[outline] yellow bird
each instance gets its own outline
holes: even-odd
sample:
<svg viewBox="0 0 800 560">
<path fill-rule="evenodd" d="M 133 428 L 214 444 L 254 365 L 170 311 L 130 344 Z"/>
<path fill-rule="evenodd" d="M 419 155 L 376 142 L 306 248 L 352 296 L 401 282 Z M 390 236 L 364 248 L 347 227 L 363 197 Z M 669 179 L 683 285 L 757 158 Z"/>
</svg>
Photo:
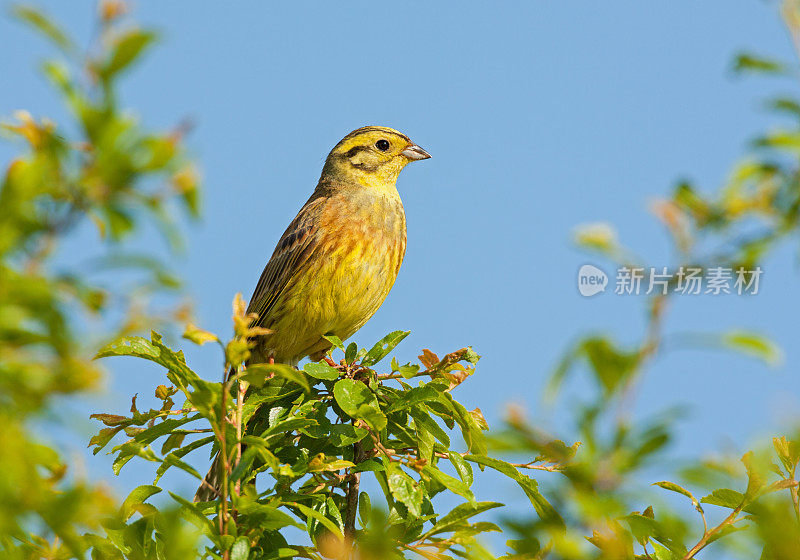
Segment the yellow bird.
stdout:
<svg viewBox="0 0 800 560">
<path fill-rule="evenodd" d="M 271 333 L 257 337 L 249 363 L 275 362 L 294 365 L 306 356 L 319 361 L 331 346 L 323 335 L 334 334 L 342 340 L 349 338 L 378 310 L 395 282 L 406 248 L 406 222 L 404 209 L 395 184 L 399 174 L 409 162 L 430 158 L 429 154 L 403 134 L 388 127 L 366 126 L 351 132 L 336 145 L 327 157 L 316 189 L 283 234 L 261 276 L 246 311 L 257 314 L 255 325 L 270 329 Z M 197 493 L 194 501 L 206 501 L 214 498 L 219 466 L 216 460 Z"/>
<path fill-rule="evenodd" d="M 250 361 L 256 363 L 273 361 L 294 365 L 307 355 L 318 361 L 331 345 L 322 335 L 333 334 L 344 340 L 350 337 L 378 310 L 395 282 L 406 248 L 406 222 L 404 210 L 396 185 L 399 173 L 409 162 L 430 158 L 429 154 L 400 132 L 387 127 L 367 126 L 356 130 L 344 137 L 328 155 L 315 191 L 283 234 L 261 276 L 249 304 L 248 312 L 258 314 L 256 325 L 272 329 L 272 334 L 259 336 Z"/>
</svg>

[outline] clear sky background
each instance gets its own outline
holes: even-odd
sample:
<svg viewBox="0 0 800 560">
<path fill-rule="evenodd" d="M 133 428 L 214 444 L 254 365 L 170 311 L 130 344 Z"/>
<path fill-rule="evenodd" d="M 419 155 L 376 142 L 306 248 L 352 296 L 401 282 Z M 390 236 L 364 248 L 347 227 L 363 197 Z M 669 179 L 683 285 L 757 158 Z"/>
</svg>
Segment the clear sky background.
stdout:
<svg viewBox="0 0 800 560">
<path fill-rule="evenodd" d="M 222 334 L 230 333 L 230 300 L 238 290 L 248 297 L 280 234 L 314 188 L 327 152 L 346 132 L 366 124 L 387 125 L 405 132 L 434 156 L 408 167 L 397 182 L 408 216 L 408 252 L 396 284 L 383 307 L 353 339 L 366 346 L 395 328 L 413 331 L 396 352 L 401 360 L 413 359 L 424 346 L 440 354 L 471 344 L 483 357 L 476 375 L 457 390 L 469 409 L 478 405 L 496 426 L 508 402 L 520 403 L 543 425 L 566 426 L 569 404 L 548 412 L 538 401 L 542 386 L 562 352 L 581 333 L 602 329 L 629 343 L 637 340 L 644 323 L 644 299 L 607 293 L 587 300 L 576 292 L 576 271 L 585 262 L 611 267 L 571 247 L 571 228 L 583 222 L 608 221 L 618 228 L 622 241 L 657 265 L 672 264 L 667 237 L 647 208 L 650 200 L 667 194 L 677 178 L 688 177 L 705 189 L 717 188 L 754 135 L 780 123 L 760 103 L 767 94 L 796 91 L 796 83 L 732 76 L 731 57 L 744 48 L 789 59 L 794 55 L 774 2 L 673 0 L 668 2 L 595 2 L 283 3 L 138 2 L 137 18 L 163 32 L 160 44 L 123 82 L 123 100 L 150 126 L 168 128 L 187 116 L 197 124 L 188 141 L 205 177 L 204 219 L 190 228 L 187 254 L 175 262 L 195 302 L 199 325 Z M 741 326 L 767 332 L 784 348 L 784 365 L 771 369 L 754 360 L 715 352 L 685 351 L 660 356 L 643 380 L 636 405 L 639 415 L 678 403 L 690 406 L 672 450 L 678 458 L 730 447 L 742 449 L 800 415 L 797 331 L 797 245 L 780 250 L 765 263 L 760 294 L 754 297 L 679 297 L 666 330 L 714 332 Z M 64 122 L 64 111 L 34 66 L 52 51 L 27 29 L 9 19 L 6 9 L 0 20 L 0 115 L 20 108 Z M 130 394 L 149 395 L 163 375 L 145 364 L 120 360 L 111 363 L 107 391 L 80 413 L 125 411 Z M 94 1 L 41 2 L 87 44 L 92 30 Z M 85 469 L 123 491 L 148 480 L 150 469 L 137 467 L 115 479 L 105 458 L 86 458 Z M 205 376 L 218 378 L 219 355 L 206 348 L 188 355 Z M 509 488 L 478 487 L 479 498 L 497 498 Z M 15 149 L 0 145 L 0 162 L 7 163 Z M 77 243 L 69 260 L 86 256 Z M 578 395 L 587 388 L 577 382 L 569 390 Z"/>
</svg>

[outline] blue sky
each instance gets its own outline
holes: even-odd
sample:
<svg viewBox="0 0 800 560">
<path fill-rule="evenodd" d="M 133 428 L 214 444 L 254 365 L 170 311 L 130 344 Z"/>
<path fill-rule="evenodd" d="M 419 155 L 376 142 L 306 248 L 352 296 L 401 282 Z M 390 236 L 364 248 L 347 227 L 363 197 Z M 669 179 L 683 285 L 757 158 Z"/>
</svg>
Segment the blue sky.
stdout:
<svg viewBox="0 0 800 560">
<path fill-rule="evenodd" d="M 495 426 L 509 401 L 526 405 L 531 416 L 549 425 L 563 425 L 569 414 L 541 408 L 539 391 L 563 350 L 581 333 L 605 329 L 628 343 L 636 340 L 644 321 L 644 299 L 603 294 L 587 300 L 576 292 L 576 269 L 588 262 L 611 268 L 571 247 L 571 228 L 583 222 L 608 221 L 616 226 L 623 242 L 658 266 L 671 264 L 668 240 L 646 207 L 652 199 L 666 194 L 677 179 L 688 176 L 704 189 L 717 188 L 754 135 L 779 123 L 760 105 L 766 94 L 796 91 L 796 83 L 734 77 L 730 58 L 743 48 L 791 59 L 792 49 L 773 2 L 668 2 L 580 2 L 436 3 L 285 3 L 138 2 L 137 18 L 161 30 L 161 44 L 124 80 L 123 99 L 148 125 L 166 128 L 189 116 L 197 124 L 188 142 L 205 176 L 204 220 L 189 227 L 190 243 L 186 255 L 174 263 L 187 281 L 202 327 L 228 334 L 231 300 L 237 290 L 248 297 L 280 234 L 313 189 L 328 150 L 348 131 L 366 124 L 388 125 L 403 131 L 432 154 L 432 159 L 409 166 L 397 182 L 408 216 L 408 252 L 395 287 L 383 307 L 353 339 L 366 346 L 395 328 L 413 331 L 397 351 L 400 359 L 413 359 L 424 346 L 441 354 L 471 344 L 483 357 L 477 374 L 458 391 L 469 408 L 479 406 Z M 681 403 L 691 407 L 673 451 L 682 457 L 733 444 L 742 448 L 799 416 L 796 247 L 785 247 L 767 261 L 760 293 L 756 297 L 678 298 L 667 330 L 712 332 L 741 326 L 770 333 L 785 351 L 784 365 L 771 369 L 754 360 L 714 352 L 688 351 L 665 354 L 648 372 L 638 393 L 637 414 Z M 0 115 L 21 108 L 63 122 L 65 113 L 34 67 L 51 50 L 5 14 L 0 19 Z M 127 397 L 137 391 L 147 396 L 162 379 L 157 369 L 123 361 L 111 363 L 108 387 L 96 406 L 124 410 Z M 94 2 L 41 2 L 86 43 L 90 35 Z M 114 480 L 104 459 L 87 458 L 86 469 L 124 491 L 148 478 L 140 468 Z M 199 370 L 216 379 L 219 358 L 212 349 L 189 352 Z M 0 144 L 0 162 L 7 162 L 15 150 Z M 569 388 L 580 394 L 580 381 Z"/>
</svg>

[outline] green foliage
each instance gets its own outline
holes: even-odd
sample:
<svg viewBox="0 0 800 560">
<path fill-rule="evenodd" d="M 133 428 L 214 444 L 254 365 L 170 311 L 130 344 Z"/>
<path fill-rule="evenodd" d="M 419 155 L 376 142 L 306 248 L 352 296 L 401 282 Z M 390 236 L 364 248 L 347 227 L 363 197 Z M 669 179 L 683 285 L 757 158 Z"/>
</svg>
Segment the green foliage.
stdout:
<svg viewBox="0 0 800 560">
<path fill-rule="evenodd" d="M 179 499 L 186 517 L 205 520 L 197 524 L 209 542 L 208 555 L 240 555 L 244 536 L 252 559 L 274 555 L 275 542 L 280 542 L 286 556 L 328 554 L 330 550 L 370 547 L 375 534 L 391 535 L 384 543 L 396 552 L 409 549 L 424 555 L 449 551 L 464 555 L 482 549 L 475 536 L 498 527 L 471 518 L 501 504 L 477 501 L 471 488 L 475 479 L 470 463 L 495 469 L 518 483 L 544 518 L 557 524 L 559 516 L 539 491 L 536 482 L 522 473 L 529 465 L 515 465 L 484 455 L 486 422 L 478 410 L 470 412 L 453 398 L 451 391 L 473 371 L 479 357 L 468 347 L 441 358 L 426 349 L 412 376 L 373 370 L 408 333 L 395 331 L 367 350 L 348 345 L 338 366 L 331 357 L 298 370 L 277 364 L 251 364 L 222 383 L 205 383 L 186 363 L 182 354 L 165 346 L 155 332 L 150 340 L 126 336 L 98 352 L 98 357 L 131 355 L 161 364 L 172 387 L 159 386 L 156 391 L 164 406 L 142 413 L 133 404 L 130 416 L 95 414 L 105 426 L 92 441 L 96 453 L 122 432 L 129 438 L 113 447 L 115 472 L 135 457 L 156 463 L 156 482 L 170 467 L 179 469 L 200 482 L 200 474 L 182 459 L 199 448 L 219 449 L 222 485 L 213 501 L 195 504 Z M 238 297 L 233 316 L 240 336 L 220 348 L 249 347 L 253 336 Z M 303 543 L 287 544 L 280 530 L 303 526 L 317 551 Z M 437 511 L 434 498 L 445 491 L 461 497 L 465 502 L 445 512 Z M 199 344 L 217 338 L 191 326 L 184 337 Z M 382 501 L 359 490 L 366 476 L 383 491 Z M 454 450 L 449 432 L 459 430 L 470 451 Z M 181 408 L 173 408 L 176 391 L 186 400 Z M 232 366 L 230 353 L 226 353 L 225 372 Z M 148 485 L 141 490 L 146 494 L 160 490 Z"/>
<path fill-rule="evenodd" d="M 81 326 L 85 321 L 106 322 L 105 336 L 112 339 L 156 318 L 145 312 L 147 295 L 175 288 L 174 280 L 161 263 L 148 256 L 124 255 L 120 242 L 135 232 L 144 219 L 158 224 L 176 243 L 179 239 L 170 218 L 173 199 L 181 202 L 193 215 L 197 211 L 196 177 L 182 150 L 179 133 L 154 133 L 141 127 L 115 100 L 118 73 L 144 53 L 145 41 L 135 50 L 126 45 L 135 34 L 147 34 L 127 27 L 111 13 L 99 26 L 96 48 L 88 58 L 78 52 L 72 39 L 43 13 L 30 7 L 16 7 L 13 13 L 56 46 L 62 59 L 45 62 L 43 70 L 74 119 L 65 127 L 18 111 L 14 122 L 2 124 L 2 133 L 22 147 L 0 179 L 0 395 L 0 471 L 0 553 L 4 558 L 82 557 L 91 545 L 100 550 L 108 545 L 83 534 L 114 522 L 121 532 L 126 516 L 117 516 L 114 501 L 107 490 L 68 472 L 67 464 L 54 447 L 37 435 L 36 425 L 60 418 L 53 399 L 96 389 L 101 373 Z M 89 267 L 78 263 L 74 270 L 65 267 L 59 253 L 76 227 L 87 220 L 95 224 L 100 237 L 95 268 L 138 274 L 138 290 L 117 289 L 86 273 Z M 173 529 L 182 521 L 165 510 L 125 527 L 144 540 L 163 530 L 180 534 Z M 137 555 L 131 550 L 128 557 L 151 557 L 150 552 Z M 102 81 L 81 79 L 88 72 Z M 126 512 L 134 505 L 126 501 Z"/>
<path fill-rule="evenodd" d="M 674 474 L 681 482 L 659 481 L 653 486 L 685 498 L 685 505 L 641 486 L 646 468 L 663 459 L 665 447 L 674 433 L 674 411 L 637 419 L 631 416 L 636 388 L 651 362 L 668 351 L 688 345 L 735 351 L 773 365 L 781 361 L 781 351 L 766 336 L 741 329 L 718 333 L 669 333 L 667 321 L 674 291 L 658 292 L 647 299 L 647 324 L 640 340 L 622 346 L 608 332 L 587 334 L 571 345 L 551 376 L 548 397 L 554 403 L 567 376 L 586 371 L 597 388 L 586 405 L 572 408 L 580 447 L 551 446 L 558 436 L 543 433 L 513 409 L 504 431 L 490 438 L 490 449 L 518 454 L 526 450 L 545 462 L 542 466 L 561 474 L 548 482 L 546 492 L 564 521 L 565 531 L 555 531 L 543 523 L 544 516 L 508 520 L 507 530 L 518 534 L 508 545 L 519 555 L 537 558 L 607 558 L 675 560 L 695 558 L 709 546 L 724 548 L 731 557 L 771 560 L 796 558 L 800 549 L 800 503 L 797 490 L 798 436 L 775 438 L 773 448 L 746 453 L 741 459 L 699 460 Z M 800 167 L 798 163 L 798 100 L 782 97 L 769 101 L 768 107 L 796 118 L 788 126 L 757 139 L 753 156 L 736 165 L 720 191 L 708 193 L 685 181 L 678 184 L 668 199 L 656 202 L 651 209 L 664 225 L 677 255 L 673 271 L 685 266 L 706 269 L 719 266 L 754 270 L 771 250 L 800 231 Z M 592 224 L 578 228 L 574 238 L 580 246 L 622 266 L 651 268 L 622 244 L 610 224 Z M 786 75 L 795 71 L 790 65 L 747 54 L 736 57 L 736 71 Z M 785 2 L 784 15 L 794 39 L 800 38 L 800 3 Z"/>
</svg>

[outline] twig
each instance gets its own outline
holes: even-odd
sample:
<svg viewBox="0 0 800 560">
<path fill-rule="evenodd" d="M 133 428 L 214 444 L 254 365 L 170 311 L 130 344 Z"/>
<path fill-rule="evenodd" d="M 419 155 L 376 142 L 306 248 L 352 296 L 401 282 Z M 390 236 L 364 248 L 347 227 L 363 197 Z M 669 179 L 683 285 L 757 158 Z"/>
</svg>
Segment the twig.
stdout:
<svg viewBox="0 0 800 560">
<path fill-rule="evenodd" d="M 237 446 L 236 465 L 238 465 L 242 458 L 242 430 L 243 408 L 244 400 L 248 387 L 248 382 L 239 380 L 237 384 L 237 404 L 235 422 L 236 426 Z M 241 488 L 241 479 L 236 481 L 235 493 L 240 496 Z"/>
<path fill-rule="evenodd" d="M 683 560 L 692 560 L 696 554 L 706 546 L 708 545 L 711 538 L 712 537 L 727 526 L 733 524 L 744 506 L 744 504 L 741 504 L 727 517 L 718 525 L 709 531 L 705 531 L 703 536 L 700 540 L 683 558 Z"/>
<path fill-rule="evenodd" d="M 217 497 L 217 499 L 220 495 L 219 489 L 218 489 L 212 485 L 207 481 L 204 478 L 201 483 L 201 486 L 204 486 L 208 488 L 213 491 L 213 492 Z"/>
<path fill-rule="evenodd" d="M 638 351 L 636 368 L 641 370 L 649 359 L 653 357 L 660 347 L 662 338 L 662 327 L 668 295 L 655 295 L 651 301 L 651 305 L 645 337 Z M 632 373 L 624 383 L 618 403 L 616 416 L 618 425 L 625 423 L 629 414 L 634 408 L 632 404 L 637 383 L 641 376 L 636 374 Z"/>
<path fill-rule="evenodd" d="M 509 463 L 512 467 L 527 469 L 537 470 L 549 472 L 560 472 L 564 469 L 563 465 L 557 463 L 551 464 L 535 464 L 535 461 L 530 463 Z"/>
<path fill-rule="evenodd" d="M 795 514 L 798 524 L 800 524 L 800 500 L 798 496 L 798 486 L 799 485 L 795 484 L 790 487 L 790 492 Z M 797 464 L 794 464 L 791 473 L 792 481 L 796 483 L 796 476 Z"/>
<path fill-rule="evenodd" d="M 557 463 L 547 463 L 543 464 L 537 460 L 525 463 L 506 463 L 514 468 L 536 470 L 550 472 L 560 472 L 565 468 L 564 465 Z M 436 451 L 432 454 L 438 458 L 449 459 L 449 455 L 445 453 Z M 396 450 L 381 448 L 381 449 L 391 460 L 391 456 L 396 454 Z M 413 453 L 416 451 L 410 447 L 402 450 L 403 453 Z M 456 453 L 462 457 L 465 457 L 472 454 L 468 452 Z"/>
<path fill-rule="evenodd" d="M 360 472 L 351 472 L 349 476 L 349 480 L 346 501 L 347 499 L 347 505 L 345 525 L 345 537 L 352 543 L 355 536 L 355 526 L 360 486 Z M 356 465 L 362 461 L 362 446 L 361 442 L 356 442 L 353 447 L 353 461 Z"/>
<path fill-rule="evenodd" d="M 384 374 L 379 374 L 376 376 L 378 380 L 411 379 L 416 377 L 427 376 L 433 376 L 437 373 L 426 370 L 421 372 L 416 373 L 410 376 L 404 376 L 398 373 Z"/>
<path fill-rule="evenodd" d="M 223 383 L 223 389 L 221 398 L 220 415 L 220 425 L 215 431 L 219 440 L 220 449 L 219 453 L 220 465 L 220 489 L 219 498 L 220 502 L 219 523 L 219 530 L 221 535 L 227 535 L 229 514 L 228 509 L 228 493 L 229 475 L 232 471 L 228 456 L 227 446 L 226 442 L 228 417 L 227 404 L 227 399 L 230 393 L 232 380 L 229 380 Z M 230 551 L 226 549 L 223 553 L 223 560 L 230 560 Z"/>
<path fill-rule="evenodd" d="M 707 520 L 703 510 L 702 507 L 695 508 L 699 513 L 701 517 L 703 523 L 704 529 L 704 534 L 708 533 L 708 529 Z"/>
</svg>

